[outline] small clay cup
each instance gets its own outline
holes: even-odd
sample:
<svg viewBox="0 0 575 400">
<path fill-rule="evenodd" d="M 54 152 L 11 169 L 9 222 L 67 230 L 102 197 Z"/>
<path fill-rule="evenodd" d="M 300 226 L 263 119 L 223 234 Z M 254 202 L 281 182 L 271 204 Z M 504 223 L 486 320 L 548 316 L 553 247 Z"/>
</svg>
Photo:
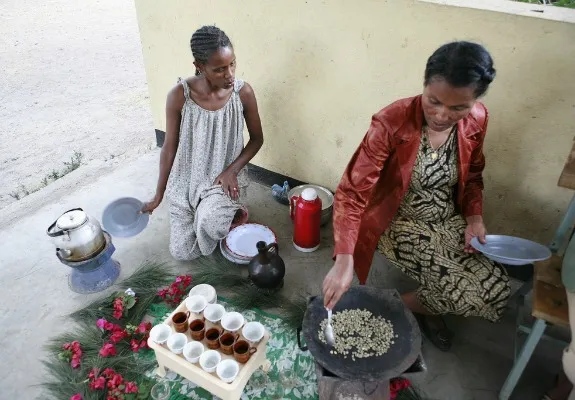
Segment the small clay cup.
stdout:
<svg viewBox="0 0 575 400">
<path fill-rule="evenodd" d="M 250 343 L 245 340 L 238 340 L 233 346 L 233 352 L 235 360 L 241 364 L 245 364 L 258 349 L 254 347 L 250 347 Z"/>
<path fill-rule="evenodd" d="M 212 350 L 216 350 L 220 347 L 220 343 L 219 340 L 222 333 L 221 329 L 216 327 L 212 327 L 205 332 L 206 343 L 208 348 Z"/>
<path fill-rule="evenodd" d="M 228 355 L 232 355 L 233 353 L 233 346 L 237 340 L 239 336 L 239 335 L 234 333 L 228 332 L 226 332 L 221 335 L 219 339 L 220 347 L 220 351 L 225 354 Z"/>
<path fill-rule="evenodd" d="M 179 312 L 175 314 L 172 318 L 173 326 L 174 324 L 174 329 L 179 333 L 185 333 L 188 329 L 189 325 L 188 323 L 188 319 L 190 314 L 189 310 L 188 312 Z"/>
<path fill-rule="evenodd" d="M 200 341 L 204 339 L 205 335 L 205 320 L 203 319 L 195 319 L 189 323 L 190 335 L 192 339 L 196 341 Z"/>
</svg>

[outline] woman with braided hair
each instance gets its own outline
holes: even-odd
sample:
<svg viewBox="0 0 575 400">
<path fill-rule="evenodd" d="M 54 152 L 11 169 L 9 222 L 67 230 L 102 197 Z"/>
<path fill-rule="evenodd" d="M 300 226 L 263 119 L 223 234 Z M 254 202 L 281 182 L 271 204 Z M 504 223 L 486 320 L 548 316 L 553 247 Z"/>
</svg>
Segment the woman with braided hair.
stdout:
<svg viewBox="0 0 575 400">
<path fill-rule="evenodd" d="M 504 267 L 473 251 L 470 242 L 473 237 L 484 243 L 486 231 L 482 215 L 482 174 L 485 164 L 483 145 L 488 120 L 487 109 L 477 100 L 484 95 L 495 76 L 492 58 L 485 48 L 478 44 L 467 42 L 454 42 L 443 45 L 429 57 L 425 70 L 422 95 L 396 101 L 373 116 L 369 130 L 350 162 L 336 191 L 334 207 L 335 264 L 325 278 L 323 287 L 325 306 L 331 309 L 350 286 L 354 270 L 361 284 L 366 283 L 374 252 L 379 251 L 394 265 L 419 283 L 418 291 L 402 294 L 403 301 L 417 315 L 423 331 L 436 346 L 444 351 L 450 349 L 452 336 L 440 315 L 478 316 L 494 322 L 502 317 L 510 291 L 508 278 Z"/>
<path fill-rule="evenodd" d="M 245 195 L 248 182 L 246 166 L 263 145 L 263 134 L 255 95 L 251 85 L 235 78 L 236 58 L 231 41 L 223 31 L 214 26 L 204 26 L 193 33 L 190 43 L 196 71 L 195 76 L 180 80 L 167 96 L 166 109 L 166 136 L 160 158 L 160 171 L 155 195 L 152 200 L 144 205 L 142 212 L 152 213 L 160 204 L 165 196 L 170 204 L 170 250 L 175 259 L 190 260 L 213 252 L 219 240 L 226 236 L 233 224 L 247 219 L 247 209 L 239 202 Z M 243 136 L 244 120 L 249 133 L 249 141 L 244 148 Z"/>
</svg>

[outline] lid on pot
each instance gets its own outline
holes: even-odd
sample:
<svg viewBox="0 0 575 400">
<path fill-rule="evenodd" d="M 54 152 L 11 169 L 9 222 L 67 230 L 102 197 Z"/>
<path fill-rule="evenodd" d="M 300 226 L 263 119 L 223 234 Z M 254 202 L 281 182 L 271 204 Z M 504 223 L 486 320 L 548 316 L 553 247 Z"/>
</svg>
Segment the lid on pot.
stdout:
<svg viewBox="0 0 575 400">
<path fill-rule="evenodd" d="M 80 209 L 75 209 L 77 210 L 72 210 L 65 213 L 57 220 L 56 224 L 59 229 L 66 230 L 74 229 L 80 226 L 85 223 L 88 218 L 86 213 Z"/>
<path fill-rule="evenodd" d="M 307 188 L 303 190 L 301 196 L 303 200 L 308 201 L 313 201 L 317 199 L 318 195 L 315 189 L 311 188 Z"/>
</svg>

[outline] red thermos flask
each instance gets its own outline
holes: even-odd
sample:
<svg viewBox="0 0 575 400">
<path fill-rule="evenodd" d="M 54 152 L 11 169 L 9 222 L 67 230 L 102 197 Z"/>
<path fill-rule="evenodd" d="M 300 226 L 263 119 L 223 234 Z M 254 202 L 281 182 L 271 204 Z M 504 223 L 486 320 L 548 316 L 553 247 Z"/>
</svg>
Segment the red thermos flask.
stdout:
<svg viewBox="0 0 575 400">
<path fill-rule="evenodd" d="M 320 230 L 322 206 L 321 200 L 316 191 L 312 188 L 307 188 L 302 191 L 301 196 L 294 196 L 290 199 L 291 205 L 291 218 L 294 225 L 293 244 L 296 249 L 303 252 L 312 252 L 318 249 L 320 242 Z"/>
</svg>

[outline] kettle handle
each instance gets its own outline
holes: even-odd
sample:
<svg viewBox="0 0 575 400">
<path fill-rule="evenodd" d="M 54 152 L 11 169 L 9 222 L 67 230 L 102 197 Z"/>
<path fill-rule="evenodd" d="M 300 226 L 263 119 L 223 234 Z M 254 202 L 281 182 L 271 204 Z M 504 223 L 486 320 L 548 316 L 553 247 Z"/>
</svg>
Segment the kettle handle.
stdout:
<svg viewBox="0 0 575 400">
<path fill-rule="evenodd" d="M 56 220 L 48 227 L 46 232 L 48 236 L 53 237 L 61 236 L 65 234 L 65 230 L 54 230 L 52 229 L 56 226 L 57 220 Z M 67 211 L 62 214 L 63 215 L 69 212 L 74 211 L 83 211 L 83 209 L 81 208 L 75 208 Z"/>
<path fill-rule="evenodd" d="M 289 199 L 290 203 L 290 217 L 292 221 L 295 219 L 295 209 L 296 211 L 298 197 L 297 196 L 293 196 Z"/>
</svg>

